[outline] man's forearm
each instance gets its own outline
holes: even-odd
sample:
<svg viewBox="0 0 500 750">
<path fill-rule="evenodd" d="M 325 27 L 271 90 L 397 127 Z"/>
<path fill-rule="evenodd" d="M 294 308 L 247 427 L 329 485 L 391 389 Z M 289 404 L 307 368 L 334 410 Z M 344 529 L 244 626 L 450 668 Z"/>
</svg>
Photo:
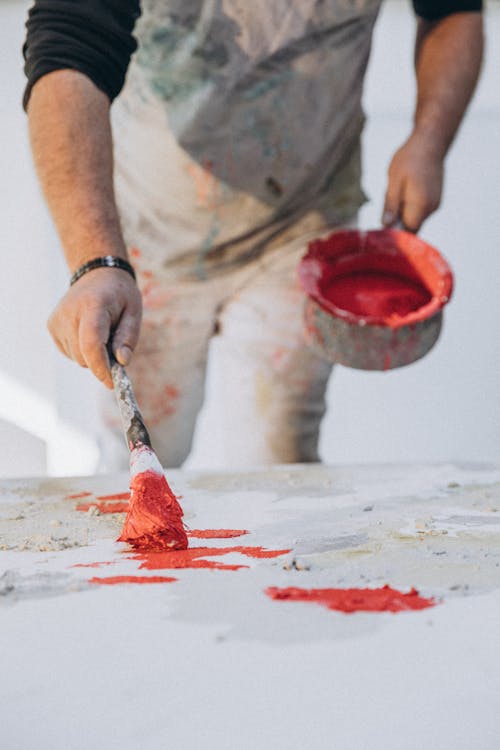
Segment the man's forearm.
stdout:
<svg viewBox="0 0 500 750">
<path fill-rule="evenodd" d="M 33 87 L 28 108 L 31 144 L 38 176 L 61 241 L 70 272 L 90 259 L 109 254 L 127 257 L 114 198 L 112 142 L 109 118 L 109 98 L 84 75 L 74 70 L 59 70 L 42 77 Z"/>
<path fill-rule="evenodd" d="M 480 70 L 483 50 L 483 30 L 481 13 L 455 13 L 440 20 L 432 22 L 419 19 L 415 53 L 415 65 L 417 80 L 417 101 L 414 125 L 414 134 L 423 137 L 438 158 L 443 159 L 457 131 L 464 113 L 474 91 Z"/>
</svg>

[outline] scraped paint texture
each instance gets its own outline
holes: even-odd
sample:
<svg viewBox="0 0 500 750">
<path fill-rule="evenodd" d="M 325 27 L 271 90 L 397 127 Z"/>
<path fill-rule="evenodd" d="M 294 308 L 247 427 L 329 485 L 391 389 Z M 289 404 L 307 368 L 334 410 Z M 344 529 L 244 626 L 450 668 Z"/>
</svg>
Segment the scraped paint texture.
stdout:
<svg viewBox="0 0 500 750">
<path fill-rule="evenodd" d="M 168 583 L 176 581 L 177 579 L 173 577 L 155 576 L 142 576 L 120 575 L 122 576 L 98 577 L 89 578 L 89 583 L 105 585 L 112 585 L 128 583 L 137 584 Z"/>
<path fill-rule="evenodd" d="M 217 557 L 233 553 L 237 553 L 247 557 L 262 559 L 274 558 L 289 553 L 290 549 L 272 550 L 257 546 L 251 547 L 233 546 L 231 547 L 196 547 L 180 551 L 150 552 L 144 552 L 132 558 L 141 561 L 140 568 L 152 570 L 167 569 L 196 568 L 206 568 L 222 570 L 237 570 L 248 566 L 237 564 L 228 564 L 213 560 L 205 559 L 211 557 Z"/>
<path fill-rule="evenodd" d="M 420 610 L 436 605 L 435 599 L 421 597 L 416 589 L 412 588 L 407 594 L 386 586 L 379 588 L 371 589 L 350 588 L 306 589 L 293 587 L 283 588 L 271 587 L 265 590 L 266 594 L 274 600 L 282 600 L 319 603 L 329 609 L 349 613 L 361 611 L 370 612 L 398 612 L 412 610 Z"/>
<path fill-rule="evenodd" d="M 188 542 L 182 519 L 183 513 L 176 497 L 169 486 L 163 474 L 151 469 L 132 475 L 130 505 L 123 529 L 118 541 L 127 542 L 136 549 L 149 551 L 170 549 L 183 550 L 187 548 Z"/>
<path fill-rule="evenodd" d="M 403 318 L 427 304 L 431 301 L 432 295 L 424 286 L 416 282 L 398 275 L 373 271 L 353 273 L 335 278 L 330 284 L 323 286 L 323 293 L 326 299 L 340 309 L 362 317 L 375 317 L 388 324 L 399 318 Z"/>
</svg>

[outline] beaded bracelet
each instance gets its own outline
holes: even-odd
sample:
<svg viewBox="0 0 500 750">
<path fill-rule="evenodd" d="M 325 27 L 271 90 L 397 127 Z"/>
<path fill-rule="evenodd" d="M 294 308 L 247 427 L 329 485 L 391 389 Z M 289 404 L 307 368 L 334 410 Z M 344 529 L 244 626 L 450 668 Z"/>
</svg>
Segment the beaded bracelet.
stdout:
<svg viewBox="0 0 500 750">
<path fill-rule="evenodd" d="M 70 281 L 70 287 L 85 274 L 94 269 L 102 267 L 113 267 L 118 268 L 127 272 L 136 280 L 135 272 L 132 266 L 128 261 L 116 256 L 107 255 L 102 257 L 95 258 L 79 267 L 72 275 Z"/>
</svg>

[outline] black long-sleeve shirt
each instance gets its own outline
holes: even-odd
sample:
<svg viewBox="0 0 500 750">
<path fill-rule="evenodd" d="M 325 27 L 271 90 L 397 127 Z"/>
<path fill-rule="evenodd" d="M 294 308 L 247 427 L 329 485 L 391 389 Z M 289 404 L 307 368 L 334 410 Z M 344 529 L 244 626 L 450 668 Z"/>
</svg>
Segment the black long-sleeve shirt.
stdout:
<svg viewBox="0 0 500 750">
<path fill-rule="evenodd" d="M 137 46 L 133 33 L 135 23 L 140 14 L 140 0 L 86 0 L 80 3 L 73 0 L 36 0 L 29 12 L 27 24 L 27 36 L 23 51 L 25 59 L 25 72 L 28 80 L 23 101 L 26 108 L 33 85 L 42 76 L 57 69 L 68 68 L 77 70 L 85 74 L 112 100 L 118 95 L 123 85 L 130 58 Z M 413 0 L 413 6 L 417 15 L 428 20 L 436 20 L 454 12 L 481 11 L 482 0 Z"/>
</svg>

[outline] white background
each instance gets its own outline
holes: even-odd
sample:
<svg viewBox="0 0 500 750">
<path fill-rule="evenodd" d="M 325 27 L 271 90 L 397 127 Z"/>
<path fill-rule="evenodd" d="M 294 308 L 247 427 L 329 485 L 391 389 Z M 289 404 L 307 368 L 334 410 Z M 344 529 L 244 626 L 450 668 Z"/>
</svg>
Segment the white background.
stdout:
<svg viewBox="0 0 500 750">
<path fill-rule="evenodd" d="M 366 373 L 337 367 L 328 391 L 329 409 L 322 428 L 321 455 L 328 463 L 472 460 L 498 460 L 500 441 L 500 336 L 497 328 L 500 317 L 500 105 L 498 87 L 500 20 L 500 5 L 490 2 L 487 14 L 487 53 L 482 79 L 469 113 L 448 158 L 443 208 L 426 223 L 421 235 L 448 258 L 455 272 L 456 289 L 451 305 L 446 309 L 444 329 L 439 343 L 426 358 L 410 367 L 387 373 Z M 0 329 L 0 477 L 33 474 L 83 474 L 94 470 L 97 452 L 92 435 L 96 419 L 94 387 L 89 375 L 57 354 L 44 325 L 52 307 L 66 287 L 68 278 L 53 229 L 38 192 L 29 154 L 25 117 L 20 104 L 24 84 L 20 49 L 24 35 L 23 24 L 29 2 L 4 1 L 0 3 L 0 130 L 3 145 L 0 152 L 1 242 L 2 251 L 0 309 L 3 323 Z M 364 142 L 365 189 L 372 201 L 362 210 L 361 225 L 365 228 L 378 227 L 383 202 L 386 169 L 391 155 L 409 133 L 414 97 L 412 54 L 415 23 L 410 3 L 387 0 L 378 22 L 364 101 L 368 119 Z M 222 377 L 214 357 L 210 367 L 207 403 L 200 420 L 190 465 L 200 467 L 224 466 L 224 457 L 217 451 L 217 384 Z"/>
</svg>

